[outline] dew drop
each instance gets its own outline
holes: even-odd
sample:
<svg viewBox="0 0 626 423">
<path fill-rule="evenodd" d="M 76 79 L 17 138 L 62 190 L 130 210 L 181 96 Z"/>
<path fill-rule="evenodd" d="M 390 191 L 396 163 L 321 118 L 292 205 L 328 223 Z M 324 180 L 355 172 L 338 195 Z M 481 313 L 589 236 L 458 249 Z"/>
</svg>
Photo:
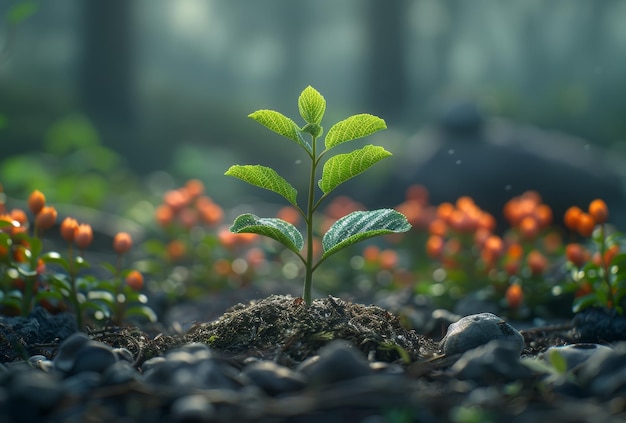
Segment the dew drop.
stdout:
<svg viewBox="0 0 626 423">
<path fill-rule="evenodd" d="M 462 164 L 462 159 L 461 161 L 460 159 L 456 161 L 456 165 L 458 165 Z"/>
<path fill-rule="evenodd" d="M 453 149 L 449 149 L 448 152 L 449 155 L 453 155 L 455 152 L 455 150 Z"/>
</svg>

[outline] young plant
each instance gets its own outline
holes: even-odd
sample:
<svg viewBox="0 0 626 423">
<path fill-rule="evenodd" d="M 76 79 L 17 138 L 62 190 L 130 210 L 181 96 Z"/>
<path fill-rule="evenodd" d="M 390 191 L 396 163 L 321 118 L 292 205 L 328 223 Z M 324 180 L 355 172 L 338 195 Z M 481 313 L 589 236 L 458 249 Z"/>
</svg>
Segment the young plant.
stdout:
<svg viewBox="0 0 626 423">
<path fill-rule="evenodd" d="M 326 107 L 325 98 L 309 85 L 301 94 L 298 100 L 299 111 L 306 124 L 301 128 L 291 119 L 274 110 L 260 110 L 248 115 L 255 121 L 298 144 L 310 158 L 310 172 L 306 206 L 302 207 L 297 202 L 297 190 L 273 169 L 259 165 L 232 165 L 225 174 L 239 178 L 252 185 L 272 191 L 284 197 L 303 217 L 306 227 L 306 248 L 303 253 L 305 238 L 295 226 L 279 218 L 262 218 L 250 213 L 238 216 L 230 228 L 233 233 L 253 233 L 269 237 L 279 242 L 297 255 L 304 265 L 305 275 L 303 298 L 307 305 L 311 304 L 312 275 L 321 263 L 340 250 L 355 243 L 378 235 L 406 232 L 411 226 L 404 215 L 392 209 L 382 209 L 371 211 L 355 211 L 337 220 L 323 236 L 322 241 L 323 252 L 318 261 L 314 263 L 313 242 L 314 214 L 320 205 L 336 187 L 357 175 L 391 154 L 380 146 L 369 145 L 346 154 L 336 154 L 325 161 L 318 184 L 322 194 L 316 195 L 315 182 L 322 159 L 333 148 L 346 142 L 367 136 L 386 128 L 384 120 L 369 114 L 353 115 L 333 125 L 325 136 L 323 150 L 318 153 L 317 141 L 322 136 L 323 130 L 321 123 Z M 311 141 L 306 140 L 304 136 L 310 136 Z"/>
</svg>

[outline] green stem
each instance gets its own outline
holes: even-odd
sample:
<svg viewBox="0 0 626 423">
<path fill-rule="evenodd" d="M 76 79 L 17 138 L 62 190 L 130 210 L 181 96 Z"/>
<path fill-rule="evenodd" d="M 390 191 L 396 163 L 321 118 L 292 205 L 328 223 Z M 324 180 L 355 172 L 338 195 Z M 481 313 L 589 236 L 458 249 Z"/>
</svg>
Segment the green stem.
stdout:
<svg viewBox="0 0 626 423">
<path fill-rule="evenodd" d="M 609 270 L 610 266 L 605 260 L 606 247 L 605 232 L 605 225 L 600 223 L 600 238 L 599 249 L 601 266 L 603 271 L 603 279 L 606 285 L 608 290 L 607 295 L 607 304 L 611 304 L 610 309 L 615 307 L 611 283 L 610 280 Z"/>
<path fill-rule="evenodd" d="M 303 298 L 306 304 L 310 305 L 312 301 L 311 295 L 312 287 L 312 277 L 314 269 L 312 262 L 313 260 L 313 215 L 316 207 L 315 200 L 315 180 L 317 164 L 316 155 L 316 138 L 312 135 L 312 158 L 309 185 L 309 192 L 306 216 L 307 234 L 307 255 L 305 263 L 305 280 Z"/>
<path fill-rule="evenodd" d="M 82 329 L 82 311 L 81 309 L 76 286 L 76 275 L 74 263 L 73 251 L 73 247 L 70 241 L 68 249 L 68 259 L 70 283 L 70 299 L 75 310 L 76 316 L 77 327 L 79 331 Z"/>
</svg>

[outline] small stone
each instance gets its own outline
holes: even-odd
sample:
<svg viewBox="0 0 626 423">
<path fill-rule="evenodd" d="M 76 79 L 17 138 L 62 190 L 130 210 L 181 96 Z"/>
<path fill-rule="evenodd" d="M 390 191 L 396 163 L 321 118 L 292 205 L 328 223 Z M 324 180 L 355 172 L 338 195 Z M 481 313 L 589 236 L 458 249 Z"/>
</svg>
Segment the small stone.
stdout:
<svg viewBox="0 0 626 423">
<path fill-rule="evenodd" d="M 486 344 L 467 351 L 455 362 L 449 370 L 450 374 L 462 380 L 471 380 L 481 385 L 485 386 L 495 382 L 507 382 L 520 379 L 524 379 L 531 376 L 531 370 L 520 362 L 520 352 L 517 346 L 509 342 L 496 339 Z"/>
<path fill-rule="evenodd" d="M 607 350 L 611 350 L 612 348 L 603 345 L 590 343 L 581 343 L 569 345 L 550 347 L 542 354 L 539 357 L 545 360 L 549 360 L 550 354 L 553 352 L 560 354 L 565 360 L 567 364 L 567 369 L 570 370 L 589 359 L 600 351 Z"/>
<path fill-rule="evenodd" d="M 74 364 L 69 374 L 74 374 L 86 371 L 92 371 L 100 373 L 104 372 L 108 367 L 116 362 L 117 358 L 111 347 L 103 343 L 95 341 L 89 341 L 78 350 L 76 354 Z"/>
<path fill-rule="evenodd" d="M 305 387 L 306 383 L 305 377 L 300 373 L 294 371 L 286 367 L 277 364 L 271 361 L 258 361 L 245 367 L 243 374 L 269 395 L 273 396 L 288 392 L 296 391 Z"/>
<path fill-rule="evenodd" d="M 189 395 L 176 399 L 171 406 L 171 418 L 173 422 L 196 422 L 200 423 L 213 421 L 215 414 L 215 408 L 206 398 L 201 395 Z"/>
<path fill-rule="evenodd" d="M 59 350 L 57 354 L 54 358 L 54 363 L 55 369 L 65 373 L 69 373 L 74 365 L 77 353 L 90 339 L 87 335 L 81 332 L 77 332 L 68 338 L 59 346 Z"/>
<path fill-rule="evenodd" d="M 102 385 L 114 385 L 123 384 L 135 380 L 139 380 L 139 374 L 131 364 L 126 361 L 118 361 L 107 367 L 102 376 Z"/>
<path fill-rule="evenodd" d="M 446 356 L 463 353 L 479 346 L 484 345 L 493 340 L 497 340 L 511 345 L 520 355 L 525 345 L 523 336 L 514 328 L 499 317 L 491 313 L 481 313 L 474 315 L 466 316 L 449 326 L 446 334 L 440 343 L 440 346 Z"/>
<path fill-rule="evenodd" d="M 588 393 L 606 399 L 626 394 L 626 342 L 620 342 L 612 349 L 609 348 L 600 350 L 582 364 L 578 373 L 578 377 L 580 386 L 588 390 Z"/>
<path fill-rule="evenodd" d="M 122 360 L 127 362 L 129 363 L 133 363 L 134 361 L 134 357 L 131 351 L 125 348 L 114 348 L 112 351 L 118 360 Z"/>
<path fill-rule="evenodd" d="M 352 346 L 349 342 L 341 340 L 337 340 L 331 342 L 320 349 L 319 354 L 319 359 L 303 362 L 298 368 L 304 375 L 308 377 L 310 384 L 317 385 L 327 384 L 368 375 L 372 374 L 369 364 L 361 352 Z"/>
</svg>

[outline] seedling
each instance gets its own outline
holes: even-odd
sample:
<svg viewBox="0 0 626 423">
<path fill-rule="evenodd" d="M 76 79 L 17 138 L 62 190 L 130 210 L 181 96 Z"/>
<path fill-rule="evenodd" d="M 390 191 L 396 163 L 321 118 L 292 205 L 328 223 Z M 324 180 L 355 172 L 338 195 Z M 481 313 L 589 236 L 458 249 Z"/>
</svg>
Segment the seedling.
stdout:
<svg viewBox="0 0 626 423">
<path fill-rule="evenodd" d="M 230 228 L 233 233 L 254 233 L 274 239 L 295 253 L 304 264 L 305 278 L 303 298 L 307 305 L 311 304 L 312 275 L 321 263 L 340 250 L 358 242 L 375 236 L 408 231 L 411 226 L 404 215 L 392 209 L 353 212 L 337 220 L 322 237 L 322 256 L 314 263 L 313 244 L 314 214 L 320 205 L 336 187 L 363 172 L 382 159 L 392 155 L 381 146 L 369 145 L 346 154 L 336 154 L 325 161 L 318 184 L 321 194 L 316 195 L 315 182 L 321 161 L 333 148 L 346 142 L 367 136 L 387 127 L 383 119 L 369 114 L 359 114 L 351 116 L 333 125 L 324 138 L 324 149 L 318 153 L 317 141 L 323 134 L 321 123 L 326 107 L 326 102 L 323 96 L 309 85 L 301 94 L 298 100 L 299 111 L 306 124 L 301 128 L 291 119 L 276 111 L 270 110 L 259 110 L 248 116 L 264 126 L 296 143 L 306 152 L 311 164 L 306 206 L 302 209 L 297 200 L 297 190 L 273 169 L 259 165 L 232 165 L 225 174 L 239 178 L 255 186 L 275 192 L 283 197 L 300 212 L 306 225 L 306 248 L 303 254 L 305 238 L 295 226 L 279 218 L 262 218 L 250 213 L 238 216 Z M 305 139 L 307 135 L 311 138 L 310 142 Z"/>
</svg>

